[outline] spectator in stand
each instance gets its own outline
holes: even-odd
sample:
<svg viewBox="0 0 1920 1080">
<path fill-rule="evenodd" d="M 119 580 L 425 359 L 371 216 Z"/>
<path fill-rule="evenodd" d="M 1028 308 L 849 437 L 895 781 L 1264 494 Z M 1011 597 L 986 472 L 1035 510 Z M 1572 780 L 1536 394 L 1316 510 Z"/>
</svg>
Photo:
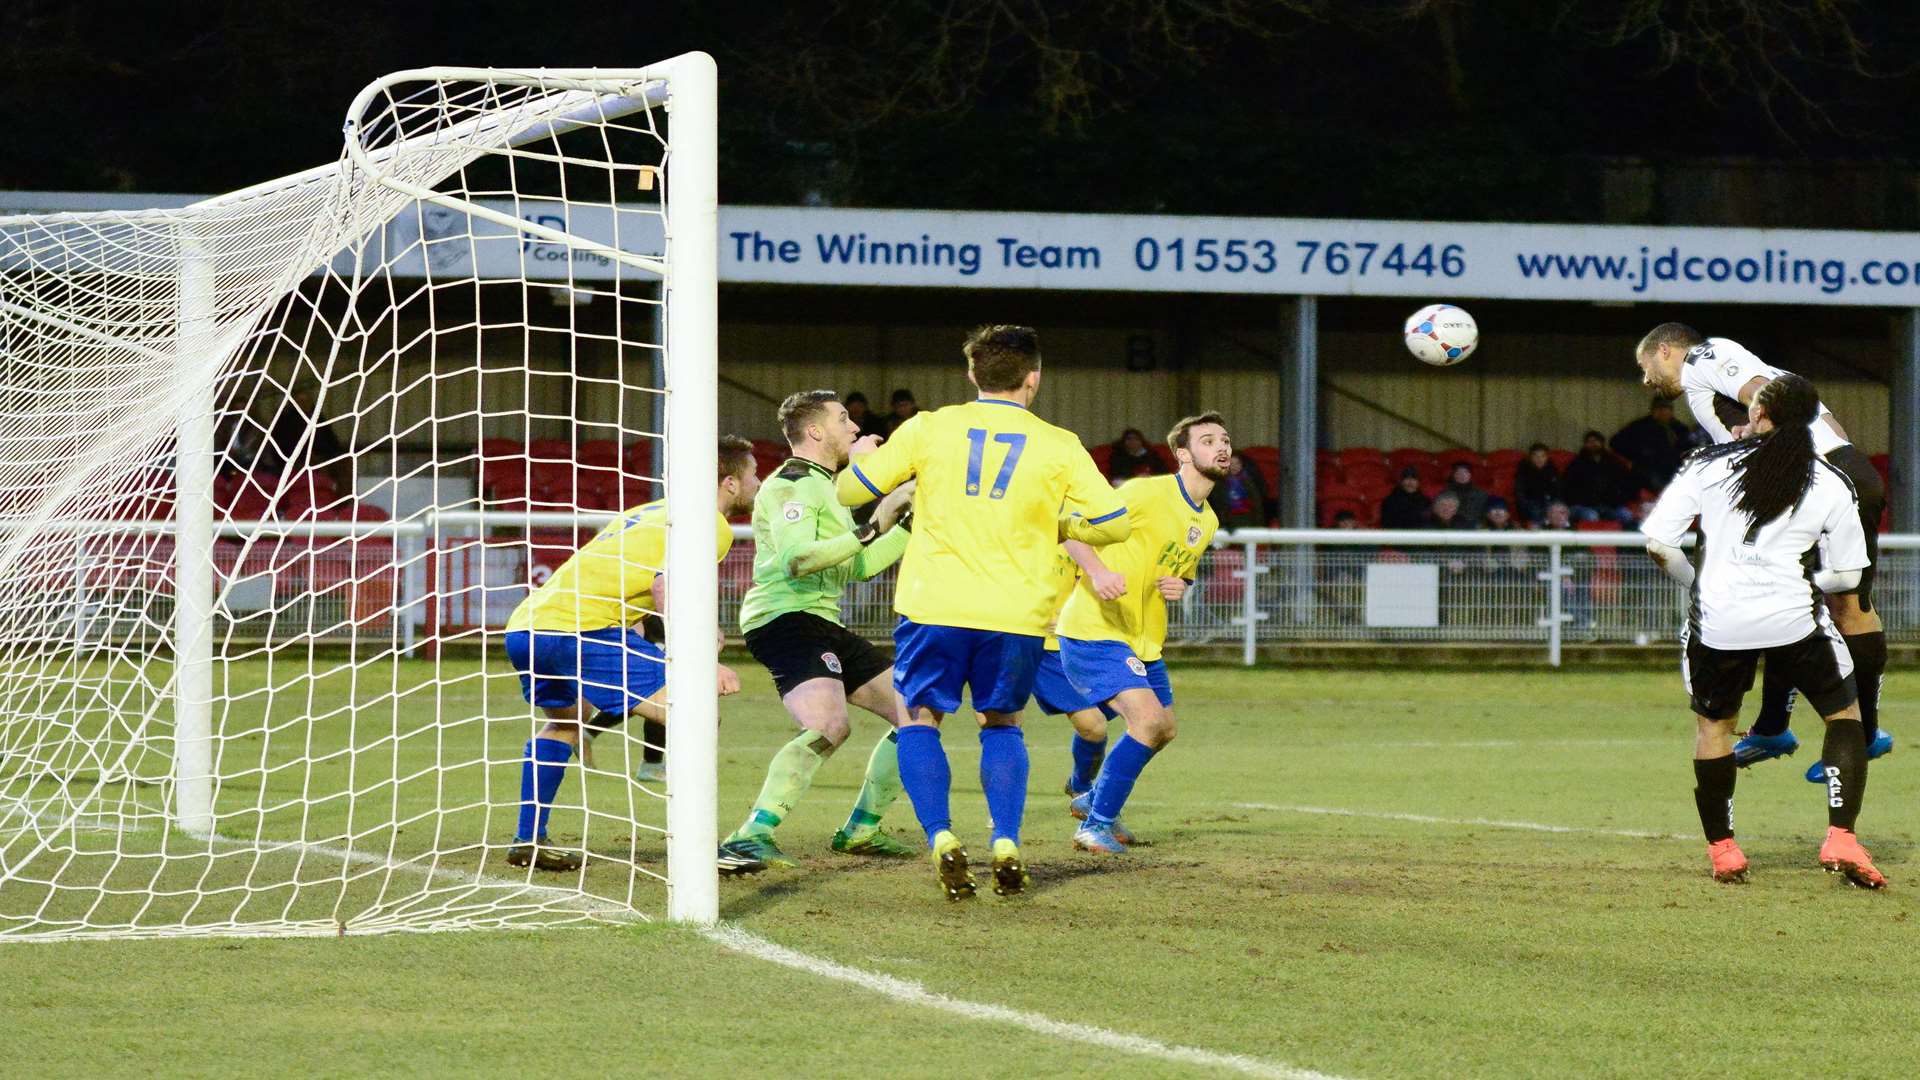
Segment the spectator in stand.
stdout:
<svg viewBox="0 0 1920 1080">
<path fill-rule="evenodd" d="M 1433 497 L 1430 510 L 1431 515 L 1427 528 L 1439 530 L 1471 530 L 1477 528 L 1478 520 L 1467 516 L 1461 509 L 1461 500 L 1450 490 L 1443 489 Z"/>
<path fill-rule="evenodd" d="M 881 423 L 871 414 L 869 403 L 862 392 L 851 392 L 842 400 L 847 412 L 847 418 L 856 425 L 855 438 L 880 431 Z"/>
<path fill-rule="evenodd" d="M 1573 627 L 1580 629 L 1590 629 L 1593 625 L 1589 586 L 1593 561 L 1591 549 L 1580 547 L 1567 547 L 1562 549 L 1562 566 L 1568 572 L 1562 583 L 1563 608 Z M 1565 502 L 1555 501 L 1548 506 L 1543 527 L 1544 531 L 1572 531 L 1574 512 Z"/>
<path fill-rule="evenodd" d="M 1349 510 L 1340 510 L 1334 516 L 1333 525 L 1334 529 L 1355 530 L 1362 528 L 1362 524 L 1354 513 Z"/>
<path fill-rule="evenodd" d="M 1587 522 L 1605 519 L 1632 525 L 1632 513 L 1624 508 L 1629 499 L 1627 468 L 1607 449 L 1603 435 L 1597 431 L 1588 431 L 1583 438 L 1582 451 L 1568 466 L 1564 486 L 1564 501 L 1569 505 L 1574 522 Z"/>
<path fill-rule="evenodd" d="M 884 421 L 883 436 L 890 437 L 903 424 L 917 414 L 919 410 L 913 392 L 905 387 L 893 390 L 890 401 L 891 411 Z"/>
<path fill-rule="evenodd" d="M 1379 519 L 1382 529 L 1422 529 L 1427 527 L 1432 515 L 1432 503 L 1421 490 L 1420 475 L 1417 468 L 1408 467 L 1403 470 L 1397 487 L 1386 495 L 1381 504 Z"/>
<path fill-rule="evenodd" d="M 1532 625 L 1535 616 L 1534 601 L 1538 586 L 1531 572 L 1530 553 L 1526 548 L 1515 546 L 1489 546 L 1482 551 L 1480 565 L 1482 587 L 1481 606 L 1490 608 L 1495 624 L 1509 626 Z M 1488 499 L 1486 511 L 1479 527 L 1483 531 L 1500 533 L 1521 531 L 1504 499 L 1496 496 Z"/>
<path fill-rule="evenodd" d="M 1531 525 L 1537 525 L 1545 518 L 1548 505 L 1563 497 L 1563 480 L 1552 461 L 1549 448 L 1544 443 L 1536 442 L 1529 448 L 1528 457 L 1516 465 L 1514 493 L 1521 520 Z"/>
<path fill-rule="evenodd" d="M 1488 493 L 1473 484 L 1473 467 L 1465 462 L 1458 462 L 1451 468 L 1449 484 L 1442 490 L 1456 497 L 1461 518 L 1470 523 L 1467 527 L 1475 527 L 1484 517 L 1488 503 Z"/>
<path fill-rule="evenodd" d="M 1207 500 L 1219 520 L 1219 528 L 1225 530 L 1251 527 L 1258 528 L 1267 526 L 1269 515 L 1263 479 L 1251 463 L 1238 451 L 1231 456 L 1226 477 L 1215 485 Z"/>
<path fill-rule="evenodd" d="M 302 387 L 284 402 L 270 424 L 252 467 L 255 472 L 278 474 L 311 468 L 329 472 L 341 465 L 346 450 L 317 410 L 317 393 L 310 387 Z"/>
<path fill-rule="evenodd" d="M 1664 489 L 1696 442 L 1694 432 L 1675 418 L 1671 400 L 1664 397 L 1656 397 L 1651 400 L 1649 414 L 1627 424 L 1609 441 L 1612 450 L 1630 462 L 1632 467 L 1628 482 L 1632 494 L 1644 489 L 1657 493 Z"/>
<path fill-rule="evenodd" d="M 1116 484 L 1135 477 L 1164 474 L 1169 471 L 1159 456 L 1155 453 L 1142 432 L 1130 427 L 1113 443 L 1107 471 L 1109 478 Z"/>
</svg>

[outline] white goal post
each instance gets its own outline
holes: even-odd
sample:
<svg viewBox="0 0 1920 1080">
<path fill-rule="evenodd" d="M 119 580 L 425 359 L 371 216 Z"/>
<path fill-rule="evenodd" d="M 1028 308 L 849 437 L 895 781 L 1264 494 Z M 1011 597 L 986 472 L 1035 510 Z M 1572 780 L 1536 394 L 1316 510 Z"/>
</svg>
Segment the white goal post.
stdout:
<svg viewBox="0 0 1920 1080">
<path fill-rule="evenodd" d="M 418 68 L 374 81 L 350 103 L 339 162 L 174 210 L 0 217 L 0 939 L 414 931 L 653 916 L 710 924 L 718 917 L 716 801 L 717 142 L 715 64 L 698 52 L 634 70 Z M 512 606 L 533 567 L 583 540 L 603 514 L 670 493 L 664 566 L 675 583 L 664 635 L 669 716 L 664 786 L 632 779 L 643 750 L 638 722 L 605 734 L 553 806 L 555 842 L 586 854 L 577 874 L 507 867 L 519 803 L 520 741 L 544 722 L 484 629 L 458 635 L 429 661 L 412 657 L 415 636 L 455 599 Z M 573 522 L 508 538 L 444 523 L 495 510 Z M 461 549 L 513 579 L 453 580 L 444 569 Z"/>
</svg>

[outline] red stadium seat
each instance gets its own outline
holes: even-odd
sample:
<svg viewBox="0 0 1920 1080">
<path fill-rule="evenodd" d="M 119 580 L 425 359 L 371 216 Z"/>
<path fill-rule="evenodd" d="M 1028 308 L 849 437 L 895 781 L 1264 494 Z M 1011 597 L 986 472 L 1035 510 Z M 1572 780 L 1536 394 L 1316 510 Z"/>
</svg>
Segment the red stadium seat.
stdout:
<svg viewBox="0 0 1920 1080">
<path fill-rule="evenodd" d="M 583 442 L 579 445 L 576 460 L 581 463 L 611 468 L 617 467 L 621 459 L 621 449 L 618 443 L 612 440 L 598 439 Z"/>
<path fill-rule="evenodd" d="M 1420 469 L 1424 477 L 1426 470 L 1435 464 L 1435 456 L 1432 452 L 1418 448 L 1399 448 L 1387 453 L 1387 461 L 1396 474 L 1410 466 Z"/>
<path fill-rule="evenodd" d="M 1549 451 L 1550 461 L 1558 472 L 1563 476 L 1569 464 L 1578 456 L 1575 451 L 1562 449 L 1554 449 Z"/>
<path fill-rule="evenodd" d="M 1353 447 L 1337 451 L 1337 459 L 1343 467 L 1358 463 L 1385 463 L 1385 454 L 1377 448 L 1369 447 Z"/>
<path fill-rule="evenodd" d="M 1177 471 L 1178 464 L 1172 450 L 1165 443 L 1151 443 L 1148 448 L 1165 467 L 1168 473 Z"/>
<path fill-rule="evenodd" d="M 1528 456 L 1526 451 L 1512 448 L 1504 448 L 1488 452 L 1485 457 L 1485 464 L 1490 472 L 1497 473 L 1504 471 L 1510 474 L 1515 467 Z"/>
<path fill-rule="evenodd" d="M 279 476 L 263 474 L 230 474 L 216 479 L 215 490 L 216 513 L 223 518 L 235 521 L 263 520 L 270 517 L 273 505 L 273 494 L 279 486 Z"/>
<path fill-rule="evenodd" d="M 1278 447 L 1268 446 L 1242 447 L 1240 451 L 1250 464 L 1260 472 L 1265 492 L 1270 500 L 1277 500 L 1280 480 L 1282 475 L 1281 452 Z M 1316 485 L 1327 482 L 1323 477 L 1330 474 L 1337 483 L 1343 477 L 1338 465 L 1330 456 L 1323 458 L 1316 452 Z"/>
<path fill-rule="evenodd" d="M 1316 463 L 1315 485 L 1317 490 L 1331 485 L 1343 485 L 1347 482 L 1344 471 L 1338 463 L 1329 461 Z M 1277 489 L 1274 478 L 1270 474 L 1268 481 L 1271 496 L 1277 498 Z"/>
<path fill-rule="evenodd" d="M 1103 475 L 1107 473 L 1111 460 L 1112 448 L 1111 444 L 1101 443 L 1088 448 L 1088 452 Z"/>
<path fill-rule="evenodd" d="M 1362 460 L 1349 463 L 1343 468 L 1347 484 L 1359 489 L 1366 497 L 1373 498 L 1383 497 L 1397 482 L 1399 474 L 1382 461 L 1370 461 Z"/>
<path fill-rule="evenodd" d="M 1623 531 L 1623 526 L 1616 520 L 1599 519 L 1601 520 L 1585 521 L 1575 523 L 1575 531 L 1584 532 L 1618 532 Z M 1609 550 L 1607 549 L 1594 549 L 1598 550 Z"/>
<path fill-rule="evenodd" d="M 756 463 L 757 475 L 763 478 L 772 474 L 790 455 L 790 447 L 783 442 L 755 439 L 753 443 L 753 454 Z"/>
<path fill-rule="evenodd" d="M 622 468 L 628 475 L 640 477 L 653 477 L 655 465 L 655 438 L 643 436 L 626 446 L 621 457 Z"/>
<path fill-rule="evenodd" d="M 1873 467 L 1880 475 L 1884 483 L 1891 484 L 1891 462 L 1890 455 L 1886 453 L 1871 455 L 1870 461 Z"/>
<path fill-rule="evenodd" d="M 527 455 L 537 461 L 562 462 L 571 462 L 575 456 L 575 447 L 570 439 L 552 439 L 534 439 L 527 444 Z"/>
<path fill-rule="evenodd" d="M 1333 528 L 1336 515 L 1343 511 L 1351 512 L 1365 527 L 1371 527 L 1375 524 L 1377 506 L 1359 498 L 1322 498 L 1317 504 L 1319 511 L 1319 523 L 1321 528 Z"/>
</svg>

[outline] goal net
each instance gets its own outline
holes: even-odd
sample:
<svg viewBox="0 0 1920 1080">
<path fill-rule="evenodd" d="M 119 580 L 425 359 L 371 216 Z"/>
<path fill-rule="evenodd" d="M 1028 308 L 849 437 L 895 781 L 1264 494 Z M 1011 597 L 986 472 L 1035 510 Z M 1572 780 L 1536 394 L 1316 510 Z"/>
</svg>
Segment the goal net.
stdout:
<svg viewBox="0 0 1920 1080">
<path fill-rule="evenodd" d="M 712 60 L 692 54 L 636 71 L 415 70 L 374 82 L 349 107 L 339 163 L 174 210 L 0 218 L 0 938 L 362 933 L 535 925 L 641 917 L 714 919 L 715 349 L 715 96 Z M 568 768 L 549 825 L 554 844 L 585 854 L 577 872 L 509 866 L 521 801 L 522 748 L 543 722 L 504 656 L 499 633 L 513 605 L 617 511 L 670 493 L 664 567 L 676 584 L 664 631 L 670 708 L 666 782 L 634 779 L 644 755 L 639 724 L 611 728 Z"/>
</svg>

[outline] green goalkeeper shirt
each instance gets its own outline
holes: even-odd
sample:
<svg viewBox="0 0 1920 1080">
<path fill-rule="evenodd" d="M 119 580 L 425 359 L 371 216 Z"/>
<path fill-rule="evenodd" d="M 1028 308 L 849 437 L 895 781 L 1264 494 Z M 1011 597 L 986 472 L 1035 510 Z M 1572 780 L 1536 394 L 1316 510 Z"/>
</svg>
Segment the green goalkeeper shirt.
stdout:
<svg viewBox="0 0 1920 1080">
<path fill-rule="evenodd" d="M 819 464 L 791 457 L 763 484 L 755 500 L 752 520 L 755 544 L 753 584 L 741 603 L 741 631 L 750 632 L 784 614 L 806 611 L 841 626 L 840 599 L 848 582 L 873 577 L 901 558 L 911 534 L 898 526 L 863 548 L 856 536 L 853 515 L 837 498 L 833 473 Z"/>
</svg>

